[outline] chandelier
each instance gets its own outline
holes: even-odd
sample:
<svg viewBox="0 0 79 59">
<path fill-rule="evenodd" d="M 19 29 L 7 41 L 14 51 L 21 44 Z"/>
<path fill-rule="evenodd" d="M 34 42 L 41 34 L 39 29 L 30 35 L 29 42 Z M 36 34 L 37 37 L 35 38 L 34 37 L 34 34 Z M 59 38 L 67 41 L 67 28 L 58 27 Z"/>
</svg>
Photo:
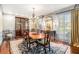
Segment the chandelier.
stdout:
<svg viewBox="0 0 79 59">
<path fill-rule="evenodd" d="M 35 8 L 33 8 L 32 20 L 33 19 L 38 19 L 40 17 L 35 16 Z"/>
<path fill-rule="evenodd" d="M 35 15 L 35 8 L 33 8 L 33 12 L 32 16 L 34 19 Z"/>
</svg>

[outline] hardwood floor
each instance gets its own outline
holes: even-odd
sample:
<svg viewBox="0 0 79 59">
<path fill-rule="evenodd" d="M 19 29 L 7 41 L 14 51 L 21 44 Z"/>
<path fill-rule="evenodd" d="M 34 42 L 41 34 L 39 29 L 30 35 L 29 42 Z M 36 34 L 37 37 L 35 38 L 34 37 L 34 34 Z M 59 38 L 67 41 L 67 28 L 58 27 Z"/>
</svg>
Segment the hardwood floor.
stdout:
<svg viewBox="0 0 79 59">
<path fill-rule="evenodd" d="M 5 40 L 0 48 L 0 54 L 11 54 L 13 52 L 10 52 L 10 47 L 9 42 L 6 41 Z M 79 54 L 79 48 L 78 47 L 70 46 L 71 54 Z M 55 40 L 55 43 L 60 44 L 62 42 L 56 42 Z"/>
<path fill-rule="evenodd" d="M 71 53 L 74 54 L 79 54 L 79 47 L 71 46 Z"/>
<path fill-rule="evenodd" d="M 5 41 L 1 44 L 3 45 L 0 47 L 0 54 L 10 54 L 11 52 L 10 51 L 10 47 L 9 49 L 10 45 L 9 47 L 9 42 Z"/>
</svg>

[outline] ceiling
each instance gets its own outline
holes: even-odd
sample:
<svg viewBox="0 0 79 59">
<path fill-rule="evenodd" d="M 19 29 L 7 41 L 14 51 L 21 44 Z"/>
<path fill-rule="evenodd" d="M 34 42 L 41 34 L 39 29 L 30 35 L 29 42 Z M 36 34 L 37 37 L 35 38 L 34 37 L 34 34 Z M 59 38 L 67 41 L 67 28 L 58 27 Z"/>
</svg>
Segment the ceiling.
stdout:
<svg viewBox="0 0 79 59">
<path fill-rule="evenodd" d="M 34 7 L 35 9 L 35 14 L 36 16 L 45 15 L 53 12 L 58 10 L 72 5 L 73 4 L 3 4 L 2 7 L 3 7 L 3 11 L 4 13 L 13 14 L 20 15 L 24 15 L 28 17 L 28 16 L 32 16 L 33 10 Z"/>
</svg>

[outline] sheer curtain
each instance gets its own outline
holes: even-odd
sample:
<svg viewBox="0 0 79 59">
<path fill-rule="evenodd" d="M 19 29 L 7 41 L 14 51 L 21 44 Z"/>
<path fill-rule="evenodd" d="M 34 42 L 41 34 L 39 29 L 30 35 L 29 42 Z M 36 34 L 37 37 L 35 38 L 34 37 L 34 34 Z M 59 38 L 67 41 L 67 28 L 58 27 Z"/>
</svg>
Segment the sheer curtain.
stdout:
<svg viewBox="0 0 79 59">
<path fill-rule="evenodd" d="M 57 39 L 68 43 L 70 44 L 71 42 L 71 12 L 69 11 L 67 12 L 65 12 L 53 15 L 53 21 L 55 21 L 56 25 L 53 23 L 53 30 L 56 30 L 57 35 Z"/>
</svg>

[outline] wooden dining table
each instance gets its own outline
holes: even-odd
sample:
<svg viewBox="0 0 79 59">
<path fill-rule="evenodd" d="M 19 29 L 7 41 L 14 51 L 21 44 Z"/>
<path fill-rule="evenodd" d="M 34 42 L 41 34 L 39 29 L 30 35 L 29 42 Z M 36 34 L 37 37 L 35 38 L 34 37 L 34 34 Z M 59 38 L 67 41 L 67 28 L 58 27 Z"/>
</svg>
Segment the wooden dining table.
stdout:
<svg viewBox="0 0 79 59">
<path fill-rule="evenodd" d="M 46 35 L 43 33 L 39 33 L 33 32 L 29 32 L 29 35 L 33 40 L 44 39 Z"/>
<path fill-rule="evenodd" d="M 46 37 L 48 40 L 47 35 L 47 34 L 34 32 L 29 32 L 29 36 L 31 39 L 36 41 L 40 39 L 40 40 L 44 39 L 45 40 Z M 29 40 L 29 46 L 30 46 L 30 38 Z M 50 51 L 50 47 L 49 45 L 49 49 Z M 50 42 L 50 40 L 48 41 Z M 50 45 L 50 43 L 48 44 Z M 44 41 L 44 42 L 45 42 L 46 41 Z M 30 47 L 29 47 L 29 48 L 30 48 Z"/>
</svg>

